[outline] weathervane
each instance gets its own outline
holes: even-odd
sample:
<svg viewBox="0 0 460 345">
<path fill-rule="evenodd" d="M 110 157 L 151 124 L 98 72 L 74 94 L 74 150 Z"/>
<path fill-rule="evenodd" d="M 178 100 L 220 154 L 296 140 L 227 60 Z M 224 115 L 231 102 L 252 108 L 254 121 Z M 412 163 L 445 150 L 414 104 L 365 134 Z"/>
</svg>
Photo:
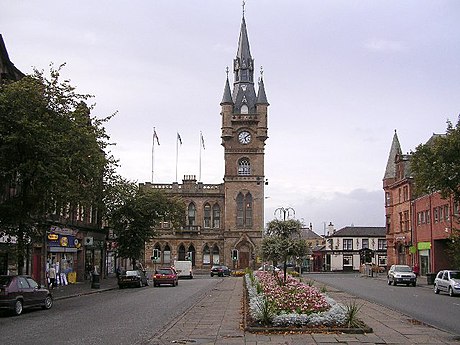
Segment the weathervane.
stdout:
<svg viewBox="0 0 460 345">
<path fill-rule="evenodd" d="M 260 70 L 261 77 L 263 77 L 263 71 L 264 73 L 263 69 L 263 65 L 262 67 L 261 65 Z"/>
<path fill-rule="evenodd" d="M 226 69 L 226 73 L 228 79 L 229 70 L 229 67 L 227 65 Z"/>
</svg>

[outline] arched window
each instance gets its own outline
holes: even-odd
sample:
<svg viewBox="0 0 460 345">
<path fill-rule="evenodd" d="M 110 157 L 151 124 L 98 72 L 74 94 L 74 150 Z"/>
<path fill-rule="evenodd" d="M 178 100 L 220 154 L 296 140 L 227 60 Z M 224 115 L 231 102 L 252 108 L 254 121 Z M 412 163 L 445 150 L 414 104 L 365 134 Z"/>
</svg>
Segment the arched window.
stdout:
<svg viewBox="0 0 460 345">
<path fill-rule="evenodd" d="M 171 261 L 171 250 L 168 244 L 164 247 L 163 256 L 163 263 L 165 264 L 169 264 Z"/>
<path fill-rule="evenodd" d="M 159 243 L 156 243 L 153 250 L 154 250 L 154 252 L 153 254 L 155 254 L 155 250 L 158 255 L 155 261 L 154 259 L 153 262 L 157 263 L 161 263 L 162 261 L 161 248 Z M 156 255 L 152 255 L 154 256 Z"/>
<path fill-rule="evenodd" d="M 213 207 L 213 211 L 212 209 L 213 215 L 213 228 L 217 228 L 216 229 L 220 228 L 220 206 L 216 203 Z"/>
<path fill-rule="evenodd" d="M 196 208 L 194 204 L 192 203 L 190 203 L 188 207 L 188 211 L 187 215 L 188 217 L 187 225 L 192 226 L 196 225 Z"/>
<path fill-rule="evenodd" d="M 249 192 L 244 195 L 240 192 L 237 196 L 236 201 L 236 223 L 237 227 L 252 227 L 253 209 L 253 200 L 252 196 Z"/>
<path fill-rule="evenodd" d="M 245 203 L 245 223 L 246 227 L 252 227 L 253 207 L 252 208 L 253 202 L 252 195 L 249 193 L 246 194 Z"/>
<path fill-rule="evenodd" d="M 210 254 L 210 250 L 208 245 L 206 244 L 203 250 L 203 265 L 209 265 L 211 263 Z"/>
<path fill-rule="evenodd" d="M 251 169 L 250 162 L 248 158 L 243 158 L 238 161 L 238 175 L 246 175 L 246 176 L 251 174 Z"/>
<path fill-rule="evenodd" d="M 217 245 L 214 245 L 213 247 L 212 254 L 212 258 L 213 264 L 219 264 L 220 262 L 220 258 L 219 249 Z"/>
<path fill-rule="evenodd" d="M 185 246 L 182 244 L 181 244 L 178 249 L 178 260 L 181 261 L 185 261 L 186 259 L 186 253 Z"/>
<path fill-rule="evenodd" d="M 249 112 L 248 106 L 245 104 L 244 103 L 241 107 L 241 114 L 248 114 Z"/>
<path fill-rule="evenodd" d="M 210 204 L 206 203 L 204 206 L 204 228 L 211 228 L 211 208 Z"/>
<path fill-rule="evenodd" d="M 186 256 L 186 260 L 190 260 L 192 262 L 192 266 L 195 267 L 196 251 L 193 245 L 191 244 L 188 249 L 188 251 Z"/>
<path fill-rule="evenodd" d="M 242 193 L 239 193 L 236 199 L 237 212 L 236 217 L 237 215 L 236 223 L 237 227 L 243 227 L 244 225 L 244 197 Z"/>
</svg>

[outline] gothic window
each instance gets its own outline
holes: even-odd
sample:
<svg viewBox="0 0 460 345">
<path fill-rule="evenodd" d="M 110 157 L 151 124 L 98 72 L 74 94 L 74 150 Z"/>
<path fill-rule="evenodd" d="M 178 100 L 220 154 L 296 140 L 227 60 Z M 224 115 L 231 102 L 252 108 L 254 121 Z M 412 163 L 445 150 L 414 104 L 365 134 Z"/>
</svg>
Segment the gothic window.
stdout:
<svg viewBox="0 0 460 345">
<path fill-rule="evenodd" d="M 219 264 L 220 262 L 220 258 L 219 249 L 217 245 L 214 245 L 212 251 L 212 258 L 213 264 Z"/>
<path fill-rule="evenodd" d="M 252 198 L 251 194 L 248 193 L 246 196 L 245 203 L 245 225 L 248 227 L 252 227 L 252 219 L 253 215 Z"/>
<path fill-rule="evenodd" d="M 216 203 L 213 207 L 212 214 L 213 212 L 213 228 L 220 228 L 220 206 L 217 204 Z"/>
<path fill-rule="evenodd" d="M 181 244 L 178 249 L 178 260 L 181 261 L 185 261 L 186 259 L 186 252 L 185 248 L 183 244 Z"/>
<path fill-rule="evenodd" d="M 210 250 L 208 245 L 206 244 L 203 250 L 203 264 L 205 265 L 209 265 L 211 261 L 210 260 Z"/>
<path fill-rule="evenodd" d="M 243 114 L 248 114 L 249 112 L 248 106 L 245 104 L 244 103 L 241 107 L 241 109 L 240 113 Z"/>
<path fill-rule="evenodd" d="M 168 244 L 164 247 L 163 256 L 163 263 L 166 264 L 170 263 L 171 261 L 171 250 Z"/>
<path fill-rule="evenodd" d="M 196 218 L 196 208 L 194 204 L 192 203 L 190 203 L 188 207 L 188 211 L 187 215 L 188 220 L 187 225 L 192 226 L 196 225 L 195 224 Z"/>
<path fill-rule="evenodd" d="M 204 206 L 204 228 L 210 228 L 211 226 L 211 207 L 207 202 Z"/>
<path fill-rule="evenodd" d="M 243 158 L 238 161 L 238 175 L 250 175 L 251 173 L 251 171 L 250 162 L 248 158 Z"/>
<path fill-rule="evenodd" d="M 236 199 L 237 209 L 237 220 L 236 218 L 237 227 L 243 227 L 244 223 L 244 198 L 242 193 L 239 193 Z"/>
<path fill-rule="evenodd" d="M 252 205 L 253 203 L 252 195 L 248 192 L 245 196 L 240 192 L 236 199 L 237 213 L 236 211 L 237 220 L 236 218 L 237 227 L 252 227 L 253 209 Z"/>
</svg>

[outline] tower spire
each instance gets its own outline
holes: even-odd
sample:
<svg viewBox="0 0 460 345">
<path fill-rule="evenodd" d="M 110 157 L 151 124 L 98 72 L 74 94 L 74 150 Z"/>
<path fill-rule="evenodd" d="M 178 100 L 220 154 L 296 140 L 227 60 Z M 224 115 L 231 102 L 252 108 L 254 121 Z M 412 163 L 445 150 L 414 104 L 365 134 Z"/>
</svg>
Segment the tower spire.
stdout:
<svg viewBox="0 0 460 345">
<path fill-rule="evenodd" d="M 384 179 L 395 178 L 396 174 L 396 167 L 395 160 L 397 155 L 401 155 L 402 151 L 398 137 L 396 129 L 395 129 L 391 147 L 390 150 L 388 159 L 384 176 Z"/>
</svg>

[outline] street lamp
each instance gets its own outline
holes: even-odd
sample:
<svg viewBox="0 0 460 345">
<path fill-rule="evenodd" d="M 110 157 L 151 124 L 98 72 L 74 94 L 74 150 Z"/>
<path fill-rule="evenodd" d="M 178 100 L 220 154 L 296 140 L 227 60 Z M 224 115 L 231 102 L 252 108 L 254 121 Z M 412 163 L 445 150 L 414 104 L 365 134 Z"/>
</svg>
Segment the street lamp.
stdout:
<svg viewBox="0 0 460 345">
<path fill-rule="evenodd" d="M 281 216 L 284 221 L 287 219 L 289 219 L 292 217 L 290 216 L 295 217 L 295 211 L 294 209 L 290 207 L 284 208 L 285 207 L 281 207 L 276 209 L 275 208 L 274 215 L 276 218 L 278 213 L 280 219 L 281 218 Z"/>
</svg>

